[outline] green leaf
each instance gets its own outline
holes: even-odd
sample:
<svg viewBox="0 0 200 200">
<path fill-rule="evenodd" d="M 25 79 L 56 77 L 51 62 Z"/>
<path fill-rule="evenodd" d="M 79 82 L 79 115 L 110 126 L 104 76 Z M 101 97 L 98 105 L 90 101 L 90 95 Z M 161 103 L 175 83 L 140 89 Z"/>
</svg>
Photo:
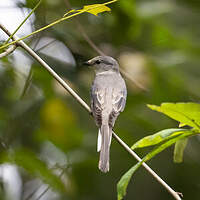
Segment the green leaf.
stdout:
<svg viewBox="0 0 200 200">
<path fill-rule="evenodd" d="M 175 143 L 174 154 L 174 158 L 173 158 L 175 163 L 181 163 L 183 160 L 183 154 L 188 141 L 188 138 L 187 138 L 180 140 Z"/>
<path fill-rule="evenodd" d="M 145 137 L 135 143 L 131 148 L 133 149 L 137 148 L 141 148 L 155 145 L 170 139 L 171 138 L 179 135 L 185 133 L 183 132 L 188 130 L 186 129 L 174 129 L 170 128 L 172 129 L 166 129 L 158 132 L 152 135 L 148 136 Z"/>
<path fill-rule="evenodd" d="M 184 124 L 195 128 L 196 129 L 200 130 L 200 104 L 194 103 L 162 103 L 161 106 L 149 105 L 147 105 L 150 109 L 163 113 L 168 116 L 175 120 L 179 121 L 182 125 L 181 126 Z"/>
<path fill-rule="evenodd" d="M 63 183 L 61 181 L 59 177 L 52 173 L 52 171 L 48 169 L 48 168 L 44 162 L 38 159 L 34 153 L 26 149 L 21 149 L 21 150 L 9 152 L 5 152 L 2 156 L 1 158 L 1 162 L 6 162 L 13 163 L 23 168 L 32 175 L 37 176 L 35 177 L 39 178 L 46 183 L 51 187 L 56 190 L 61 192 L 65 192 L 65 187 Z"/>
<path fill-rule="evenodd" d="M 84 9 L 76 10 L 71 10 L 64 15 L 64 17 L 68 15 L 69 14 L 76 12 L 87 12 L 96 16 L 100 13 L 107 11 L 111 11 L 111 9 L 105 5 L 103 4 L 93 4 L 91 5 L 87 5 L 82 8 Z"/>
<path fill-rule="evenodd" d="M 179 128 L 186 126 L 186 124 L 180 123 L 179 126 Z"/>
<path fill-rule="evenodd" d="M 83 6 L 85 7 L 81 10 L 89 13 L 90 13 L 96 16 L 100 13 L 107 11 L 111 11 L 112 10 L 108 7 L 104 5 L 100 4 L 93 4 L 95 5 L 91 5 Z"/>
<path fill-rule="evenodd" d="M 126 194 L 126 190 L 129 182 L 132 176 L 136 171 L 142 164 L 142 163 L 147 161 L 149 160 L 162 151 L 168 147 L 172 145 L 178 141 L 179 140 L 188 137 L 192 135 L 196 135 L 197 133 L 191 130 L 190 131 L 186 131 L 185 133 L 178 136 L 169 140 L 163 144 L 162 144 L 158 147 L 157 147 L 149 153 L 139 162 L 130 169 L 129 170 L 129 171 L 124 174 L 118 183 L 117 186 L 118 200 L 121 200 L 124 196 Z"/>
<path fill-rule="evenodd" d="M 129 182 L 134 172 L 139 168 L 142 163 L 137 163 L 136 165 L 131 168 L 124 174 L 120 180 L 117 185 L 118 199 L 119 200 L 121 200 L 126 194 L 126 190 Z"/>
</svg>

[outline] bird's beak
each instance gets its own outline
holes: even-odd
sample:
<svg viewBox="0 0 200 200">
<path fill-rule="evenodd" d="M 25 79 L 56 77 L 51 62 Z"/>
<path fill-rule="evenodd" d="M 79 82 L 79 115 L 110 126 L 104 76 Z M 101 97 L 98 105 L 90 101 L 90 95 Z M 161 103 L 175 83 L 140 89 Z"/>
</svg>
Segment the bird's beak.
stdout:
<svg viewBox="0 0 200 200">
<path fill-rule="evenodd" d="M 83 63 L 83 64 L 87 66 L 91 66 L 92 64 L 90 60 Z"/>
</svg>

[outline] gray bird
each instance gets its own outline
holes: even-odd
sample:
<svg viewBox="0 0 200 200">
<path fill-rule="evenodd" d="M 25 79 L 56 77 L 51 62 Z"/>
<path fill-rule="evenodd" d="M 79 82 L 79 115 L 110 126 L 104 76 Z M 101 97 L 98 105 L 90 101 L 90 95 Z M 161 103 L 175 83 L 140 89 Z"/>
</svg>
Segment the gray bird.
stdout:
<svg viewBox="0 0 200 200">
<path fill-rule="evenodd" d="M 100 151 L 99 168 L 101 171 L 105 173 L 109 171 L 109 160 L 110 148 L 112 136 L 112 130 L 114 126 L 116 120 L 118 116 L 124 109 L 126 102 L 127 92 L 125 82 L 121 75 L 119 71 L 119 66 L 116 60 L 111 57 L 107 56 L 98 56 L 90 60 L 85 63 L 86 64 L 94 67 L 96 75 L 91 89 L 91 108 L 93 116 L 95 120 L 96 124 L 99 128 L 97 146 L 97 151 Z"/>
</svg>

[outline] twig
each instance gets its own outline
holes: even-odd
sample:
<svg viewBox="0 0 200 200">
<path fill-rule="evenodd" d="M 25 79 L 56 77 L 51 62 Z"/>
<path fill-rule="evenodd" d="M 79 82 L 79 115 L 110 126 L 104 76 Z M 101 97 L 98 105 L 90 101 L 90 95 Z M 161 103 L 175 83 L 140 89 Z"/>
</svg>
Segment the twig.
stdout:
<svg viewBox="0 0 200 200">
<path fill-rule="evenodd" d="M 38 52 L 42 50 L 52 44 L 58 40 L 55 39 L 53 40 L 39 48 L 40 49 L 38 49 L 34 51 Z"/>
<path fill-rule="evenodd" d="M 29 200 L 32 199 L 32 198 L 41 186 L 40 187 L 33 190 L 25 199 L 25 200 Z"/>
<path fill-rule="evenodd" d="M 35 199 L 38 200 L 47 192 L 49 192 L 47 191 L 51 188 L 49 186 L 38 196 L 39 197 Z"/>
<path fill-rule="evenodd" d="M 83 37 L 92 48 L 100 55 L 105 55 L 103 51 L 101 51 L 99 47 L 93 42 L 87 34 L 82 26 L 78 21 L 79 20 L 74 19 L 74 20 L 76 23 L 79 30 Z"/>
<path fill-rule="evenodd" d="M 30 68 L 28 75 L 25 82 L 23 90 L 21 94 L 20 99 L 23 99 L 31 84 L 32 77 L 33 75 L 32 68 Z"/>
<path fill-rule="evenodd" d="M 120 71 L 124 76 L 126 78 L 135 84 L 137 87 L 146 92 L 150 91 L 140 83 L 130 76 L 125 70 L 121 69 L 120 70 Z"/>
<path fill-rule="evenodd" d="M 51 69 L 49 65 L 44 62 L 31 48 L 22 41 L 18 41 L 17 44 L 23 48 L 34 58 L 53 76 L 74 98 L 90 113 L 91 113 L 91 110 L 89 106 L 72 90 L 63 79 L 62 79 Z M 163 185 L 168 192 L 177 200 L 181 200 L 181 199 L 177 193 L 166 183 L 146 164 L 144 162 L 142 165 L 158 182 Z M 114 133 L 113 134 L 114 138 L 118 141 L 121 146 L 133 156 L 137 161 L 141 161 L 140 157 L 134 152 Z M 6 33 L 9 35 L 10 35 L 9 31 L 2 25 L 0 23 L 0 28 Z M 13 37 L 14 41 L 15 40 L 19 39 L 17 37 Z"/>
<path fill-rule="evenodd" d="M 9 55 L 10 54 L 16 49 L 16 45 L 13 45 L 11 46 L 3 52 L 1 53 L 0 54 L 0 59 L 4 57 Z"/>
</svg>

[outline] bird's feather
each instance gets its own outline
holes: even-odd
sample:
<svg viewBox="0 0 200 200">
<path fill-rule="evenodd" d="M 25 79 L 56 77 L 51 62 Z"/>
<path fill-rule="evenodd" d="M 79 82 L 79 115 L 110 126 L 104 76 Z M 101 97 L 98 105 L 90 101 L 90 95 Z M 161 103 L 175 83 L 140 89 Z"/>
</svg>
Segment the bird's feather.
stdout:
<svg viewBox="0 0 200 200">
<path fill-rule="evenodd" d="M 98 133 L 97 146 L 97 151 L 98 153 L 101 149 L 102 141 L 102 137 L 100 129 L 99 129 Z"/>
</svg>

